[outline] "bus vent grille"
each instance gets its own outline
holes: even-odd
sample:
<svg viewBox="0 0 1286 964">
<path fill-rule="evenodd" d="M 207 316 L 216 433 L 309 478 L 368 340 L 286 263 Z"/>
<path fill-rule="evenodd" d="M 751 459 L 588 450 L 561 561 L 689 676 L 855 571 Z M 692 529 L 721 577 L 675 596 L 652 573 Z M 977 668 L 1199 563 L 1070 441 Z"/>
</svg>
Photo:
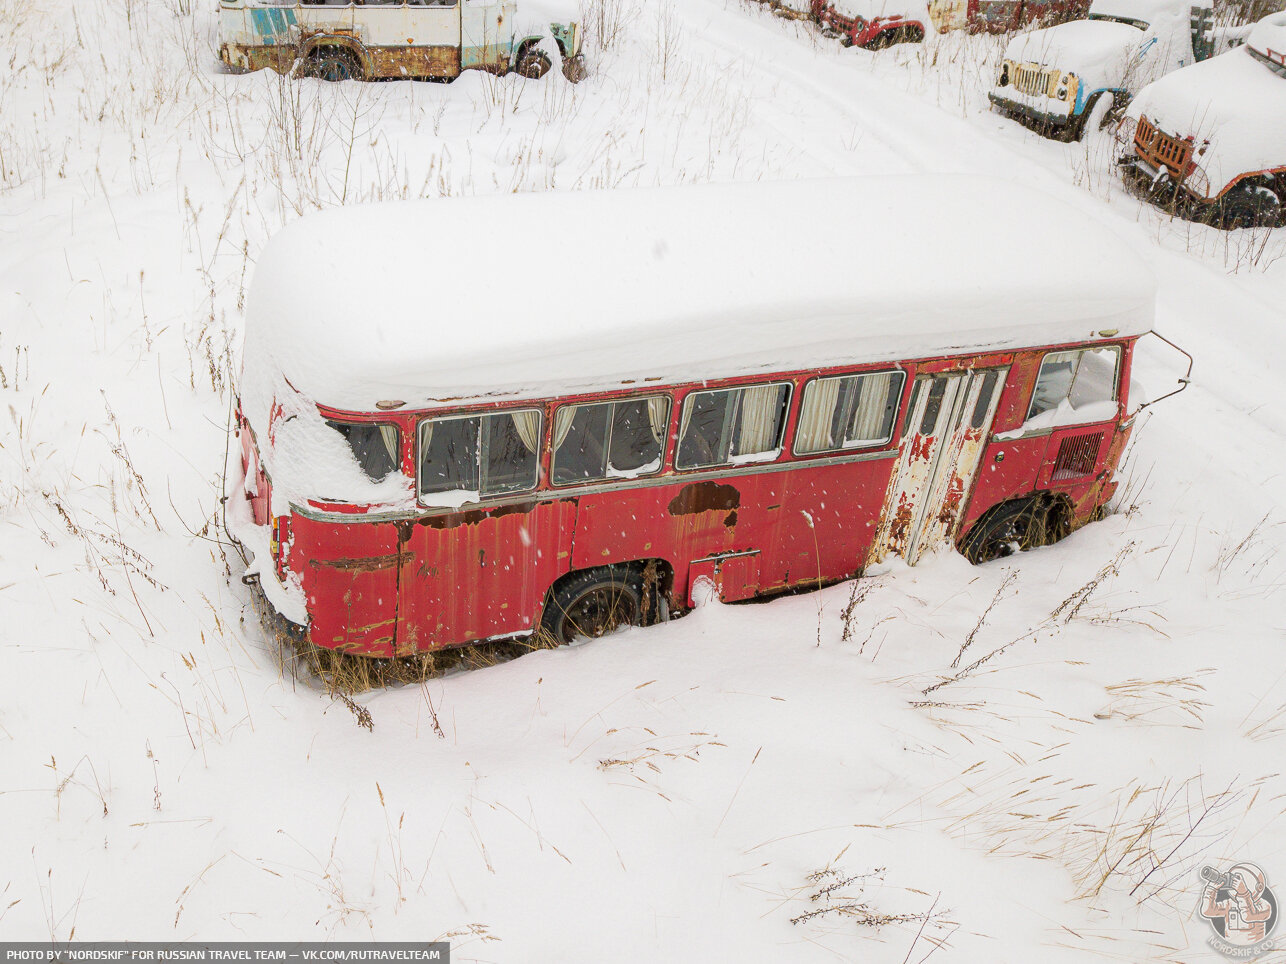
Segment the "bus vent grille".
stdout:
<svg viewBox="0 0 1286 964">
<path fill-rule="evenodd" d="M 1102 432 L 1062 438 L 1058 451 L 1051 480 L 1058 481 L 1081 477 L 1093 474 L 1097 462 L 1098 454 L 1104 436 Z"/>
</svg>

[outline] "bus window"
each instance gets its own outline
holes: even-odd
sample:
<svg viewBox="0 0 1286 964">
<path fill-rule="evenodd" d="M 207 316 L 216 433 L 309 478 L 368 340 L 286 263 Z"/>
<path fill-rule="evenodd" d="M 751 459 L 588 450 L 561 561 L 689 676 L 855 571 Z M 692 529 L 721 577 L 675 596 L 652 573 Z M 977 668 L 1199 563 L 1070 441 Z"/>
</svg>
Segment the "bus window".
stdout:
<svg viewBox="0 0 1286 964">
<path fill-rule="evenodd" d="M 685 399 L 680 427 L 680 440 L 676 463 L 679 468 L 693 468 L 768 460 L 779 451 L 789 396 L 789 384 L 771 385 L 692 393 Z"/>
<path fill-rule="evenodd" d="M 1074 410 L 1096 402 L 1114 401 L 1116 397 L 1116 379 L 1120 356 L 1119 347 L 1110 347 L 1048 353 L 1043 359 L 1027 417 L 1029 419 L 1059 406 L 1066 400 Z"/>
<path fill-rule="evenodd" d="M 663 441 L 669 421 L 669 399 L 663 395 L 612 402 L 562 406 L 555 415 L 553 444 L 554 452 L 552 476 L 554 484 L 561 485 L 608 478 L 633 477 L 656 473 L 661 467 Z"/>
<path fill-rule="evenodd" d="M 342 435 L 348 444 L 357 463 L 371 480 L 380 482 L 400 465 L 400 443 L 398 430 L 395 425 L 371 423 L 346 423 L 327 419 L 326 423 Z"/>
<path fill-rule="evenodd" d="M 905 374 L 899 371 L 816 379 L 806 384 L 794 451 L 800 455 L 882 445 L 890 441 L 905 378 Z"/>
<path fill-rule="evenodd" d="M 541 416 L 537 409 L 487 415 L 422 420 L 419 427 L 419 490 L 421 495 L 460 491 L 487 496 L 524 491 L 535 488 L 538 468 L 537 453 L 541 438 Z"/>
</svg>

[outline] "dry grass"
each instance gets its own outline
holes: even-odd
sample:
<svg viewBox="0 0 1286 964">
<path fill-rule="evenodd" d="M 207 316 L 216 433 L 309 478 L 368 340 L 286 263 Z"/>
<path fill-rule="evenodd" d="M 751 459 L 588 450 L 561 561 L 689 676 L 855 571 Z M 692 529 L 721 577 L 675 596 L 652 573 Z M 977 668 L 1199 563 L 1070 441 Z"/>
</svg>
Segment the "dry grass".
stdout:
<svg viewBox="0 0 1286 964">
<path fill-rule="evenodd" d="M 1189 675 L 1153 680 L 1135 678 L 1104 687 L 1111 701 L 1094 715 L 1095 719 L 1104 720 L 1115 718 L 1126 721 L 1156 725 L 1172 725 L 1192 729 L 1200 729 L 1204 723 L 1204 714 L 1211 704 L 1202 698 L 1206 691 L 1201 679 L 1215 673 L 1214 669 L 1206 668 Z"/>
<path fill-rule="evenodd" d="M 792 901 L 804 900 L 806 909 L 789 919 L 794 926 L 827 923 L 833 928 L 846 926 L 880 932 L 883 928 L 904 925 L 917 925 L 902 964 L 921 964 L 947 943 L 959 925 L 948 917 L 949 912 L 938 908 L 939 894 L 934 896 L 925 910 L 890 910 L 883 906 L 894 894 L 901 903 L 904 893 L 920 904 L 928 894 L 912 888 L 903 888 L 901 894 L 886 885 L 886 868 L 880 867 L 862 873 L 851 873 L 835 865 L 849 849 L 847 845 L 827 866 L 806 876 L 804 885 L 795 889 L 787 898 Z M 923 953 L 916 954 L 922 938 L 926 944 Z"/>
</svg>

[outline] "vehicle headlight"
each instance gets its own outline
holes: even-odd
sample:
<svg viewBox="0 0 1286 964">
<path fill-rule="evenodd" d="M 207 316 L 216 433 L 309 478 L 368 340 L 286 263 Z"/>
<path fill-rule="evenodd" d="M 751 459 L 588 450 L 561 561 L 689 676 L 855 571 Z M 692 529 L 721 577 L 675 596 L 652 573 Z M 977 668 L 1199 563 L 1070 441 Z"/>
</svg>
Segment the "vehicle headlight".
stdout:
<svg viewBox="0 0 1286 964">
<path fill-rule="evenodd" d="M 1012 75 L 1012 62 L 1008 60 L 1004 60 L 1001 65 L 998 80 L 998 86 L 1002 87 L 1006 86 L 1010 83 Z"/>
<path fill-rule="evenodd" d="M 1187 174 L 1183 180 L 1183 184 L 1191 193 L 1199 195 L 1204 198 L 1209 197 L 1210 186 L 1207 174 L 1200 165 L 1193 162 Z"/>
</svg>

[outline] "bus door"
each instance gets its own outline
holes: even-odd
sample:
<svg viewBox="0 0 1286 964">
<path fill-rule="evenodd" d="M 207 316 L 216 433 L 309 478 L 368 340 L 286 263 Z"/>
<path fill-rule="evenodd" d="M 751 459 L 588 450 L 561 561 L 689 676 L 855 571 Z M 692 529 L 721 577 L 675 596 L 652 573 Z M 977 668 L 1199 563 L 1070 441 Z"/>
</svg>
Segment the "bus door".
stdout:
<svg viewBox="0 0 1286 964">
<path fill-rule="evenodd" d="M 513 22 L 514 6 L 513 0 L 459 0 L 461 8 L 461 22 L 460 63 L 461 69 L 476 68 L 489 69 L 501 72 L 508 68 L 512 54 L 510 38 L 512 31 L 509 25 Z"/>
<path fill-rule="evenodd" d="M 954 536 L 990 430 L 1007 368 L 922 375 L 915 380 L 899 450 L 899 461 L 888 488 L 878 534 L 869 560 L 876 563 L 890 553 L 903 556 L 912 565 L 927 551 Z"/>
</svg>

